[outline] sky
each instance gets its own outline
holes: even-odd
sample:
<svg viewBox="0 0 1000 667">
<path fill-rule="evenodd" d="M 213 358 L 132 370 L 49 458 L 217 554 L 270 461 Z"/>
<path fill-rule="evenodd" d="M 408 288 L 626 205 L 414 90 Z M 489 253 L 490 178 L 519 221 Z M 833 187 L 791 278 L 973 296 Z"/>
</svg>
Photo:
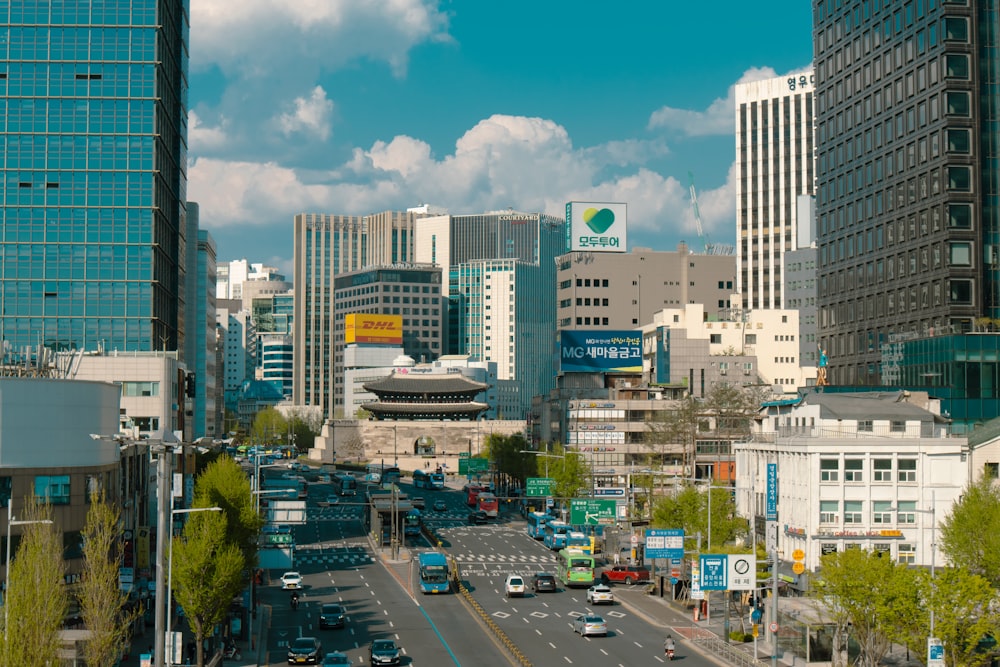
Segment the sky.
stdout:
<svg viewBox="0 0 1000 667">
<path fill-rule="evenodd" d="M 730 0 L 712 2 L 556 0 L 240 0 L 238 12 L 231 0 L 191 0 L 188 199 L 200 205 L 200 224 L 216 241 L 218 262 L 242 259 L 274 266 L 292 276 L 293 218 L 297 213 L 365 214 L 431 204 L 460 215 L 507 209 L 564 216 L 566 201 L 625 202 L 628 206 L 628 246 L 673 251 L 680 241 L 701 248 L 688 191 L 693 179 L 706 242 L 735 243 L 734 84 L 802 71 L 812 65 L 811 2 L 785 0 L 761 4 Z"/>
</svg>

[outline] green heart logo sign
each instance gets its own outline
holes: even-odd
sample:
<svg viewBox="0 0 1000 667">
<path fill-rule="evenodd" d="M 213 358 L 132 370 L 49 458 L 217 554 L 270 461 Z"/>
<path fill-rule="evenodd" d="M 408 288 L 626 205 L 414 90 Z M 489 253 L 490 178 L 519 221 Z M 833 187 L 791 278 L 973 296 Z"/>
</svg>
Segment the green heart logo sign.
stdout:
<svg viewBox="0 0 1000 667">
<path fill-rule="evenodd" d="M 591 207 L 586 209 L 583 213 L 583 220 L 592 231 L 596 234 L 602 234 L 610 228 L 615 223 L 615 215 L 610 209 L 606 208 L 599 209 Z"/>
</svg>

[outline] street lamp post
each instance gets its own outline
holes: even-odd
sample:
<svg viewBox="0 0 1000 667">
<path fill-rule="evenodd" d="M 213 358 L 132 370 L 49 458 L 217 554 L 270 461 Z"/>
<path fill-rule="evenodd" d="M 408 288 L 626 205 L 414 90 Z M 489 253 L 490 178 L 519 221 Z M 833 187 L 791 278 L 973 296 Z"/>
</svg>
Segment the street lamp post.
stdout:
<svg viewBox="0 0 1000 667">
<path fill-rule="evenodd" d="M 935 492 L 931 489 L 931 504 L 930 509 L 921 509 L 915 508 L 909 511 L 931 515 L 930 567 L 931 589 L 931 596 L 929 614 L 929 636 L 927 640 L 927 667 L 933 667 L 937 665 L 943 665 L 943 661 L 938 657 L 932 658 L 932 647 L 938 646 L 938 641 L 935 635 L 935 594 L 936 538 L 936 503 Z M 897 505 L 889 509 L 898 513 L 899 509 Z"/>
<path fill-rule="evenodd" d="M 11 550 L 12 546 L 11 539 L 12 527 L 19 525 L 42 524 L 51 524 L 54 522 L 48 519 L 32 520 L 17 520 L 13 517 L 12 510 L 13 498 L 8 498 L 6 549 L 6 576 L 4 596 L 4 636 L 5 644 L 8 636 L 7 630 L 9 626 L 9 617 L 11 581 Z"/>
<path fill-rule="evenodd" d="M 214 507 L 182 509 L 171 509 L 171 518 L 170 541 L 168 552 L 167 564 L 168 574 L 167 572 L 166 624 L 165 637 L 170 637 L 170 644 L 169 649 L 164 649 L 169 651 L 169 657 L 164 657 L 165 664 L 169 665 L 173 665 L 174 651 L 174 639 L 171 631 L 172 619 L 172 573 L 173 517 L 178 514 L 182 514 L 207 511 L 211 511 L 222 512 L 222 507 L 212 506 Z"/>
</svg>

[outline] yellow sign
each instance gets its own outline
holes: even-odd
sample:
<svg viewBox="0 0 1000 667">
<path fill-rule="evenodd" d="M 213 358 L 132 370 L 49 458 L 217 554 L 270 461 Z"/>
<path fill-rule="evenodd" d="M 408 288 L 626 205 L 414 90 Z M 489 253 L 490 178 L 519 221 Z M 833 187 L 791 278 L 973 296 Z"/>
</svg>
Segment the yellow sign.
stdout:
<svg viewBox="0 0 1000 667">
<path fill-rule="evenodd" d="M 805 569 L 803 562 L 797 561 L 793 563 L 792 570 L 796 575 L 802 574 Z"/>
<path fill-rule="evenodd" d="M 793 551 L 792 557 L 795 561 L 799 561 L 803 560 L 805 555 L 803 550 L 797 549 Z"/>
<path fill-rule="evenodd" d="M 754 623 L 752 627 L 752 636 L 755 638 L 759 637 L 758 632 L 758 624 Z"/>
<path fill-rule="evenodd" d="M 346 314 L 345 321 L 345 344 L 366 343 L 397 345 L 402 344 L 402 315 L 385 315 L 358 313 Z"/>
</svg>

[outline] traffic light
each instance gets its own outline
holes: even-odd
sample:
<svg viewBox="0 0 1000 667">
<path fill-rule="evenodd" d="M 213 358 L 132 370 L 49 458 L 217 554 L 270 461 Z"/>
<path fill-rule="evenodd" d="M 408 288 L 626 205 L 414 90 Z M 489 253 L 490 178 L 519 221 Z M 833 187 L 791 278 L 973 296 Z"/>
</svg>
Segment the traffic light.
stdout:
<svg viewBox="0 0 1000 667">
<path fill-rule="evenodd" d="M 196 376 L 193 372 L 186 375 L 185 382 L 185 393 L 187 397 L 192 398 L 196 397 Z"/>
</svg>

